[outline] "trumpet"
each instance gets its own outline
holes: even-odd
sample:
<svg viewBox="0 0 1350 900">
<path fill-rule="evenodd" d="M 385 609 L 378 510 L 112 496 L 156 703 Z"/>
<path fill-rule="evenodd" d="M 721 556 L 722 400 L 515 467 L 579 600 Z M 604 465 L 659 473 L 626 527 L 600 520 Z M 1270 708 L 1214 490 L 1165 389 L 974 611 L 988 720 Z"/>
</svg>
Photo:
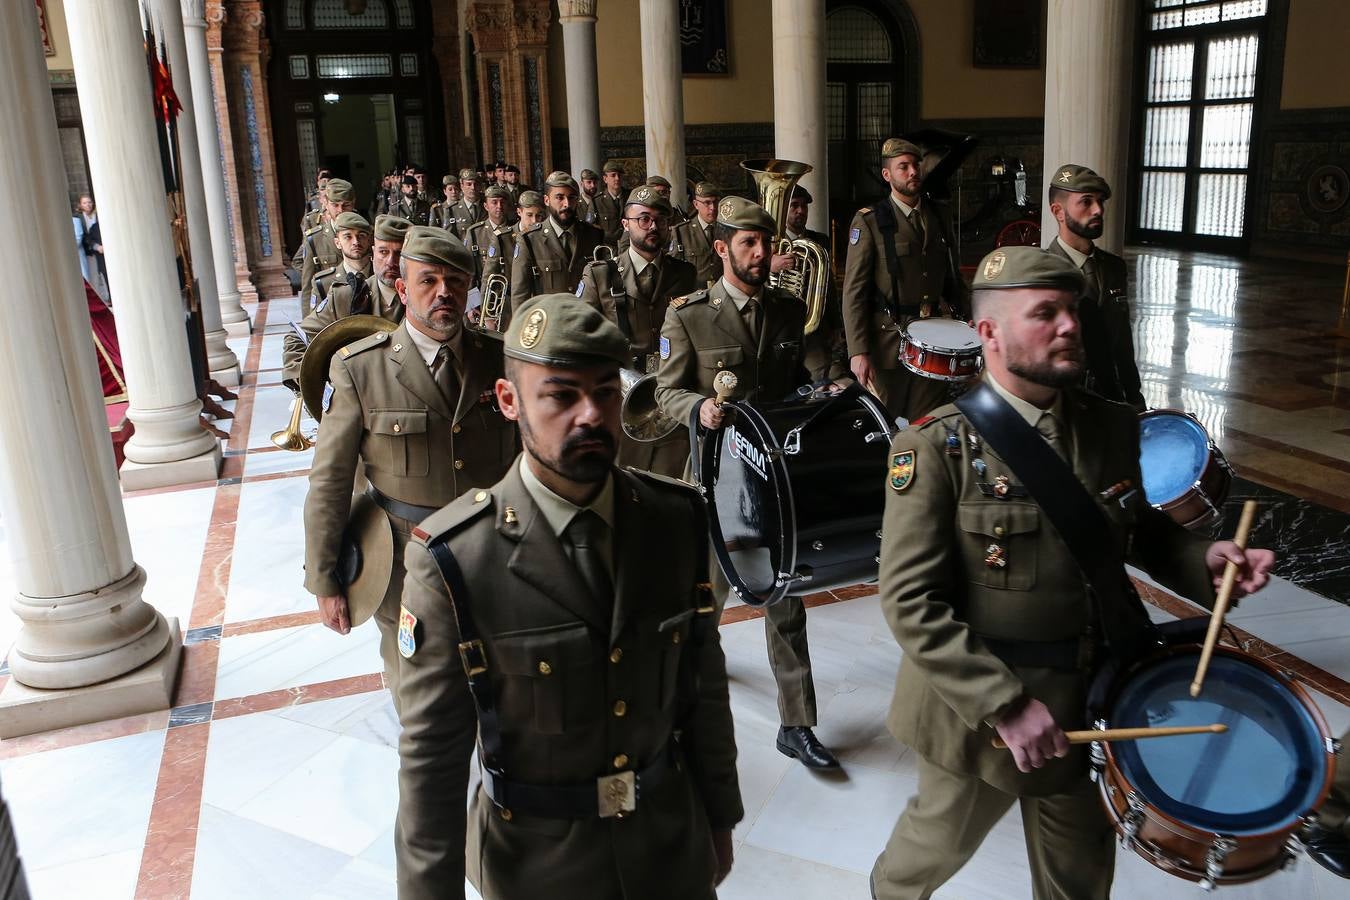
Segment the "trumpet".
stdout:
<svg viewBox="0 0 1350 900">
<path fill-rule="evenodd" d="M 786 216 L 792 194 L 798 179 L 814 170 L 810 165 L 789 160 L 771 159 L 750 159 L 739 164 L 754 177 L 761 205 L 775 220 L 774 252 L 792 254 L 797 260 L 793 269 L 771 274 L 767 283 L 772 287 L 778 287 L 791 293 L 807 305 L 807 318 L 804 331 L 809 335 L 819 328 L 823 319 L 829 288 L 830 264 L 827 252 L 814 242 L 804 239 L 790 240 L 786 238 Z"/>
<path fill-rule="evenodd" d="M 271 442 L 280 449 L 296 452 L 301 452 L 312 448 L 315 442 L 301 432 L 300 427 L 303 408 L 301 396 L 297 395 L 292 405 L 292 412 L 287 426 L 282 430 L 275 432 L 271 435 Z"/>
<path fill-rule="evenodd" d="M 486 277 L 483 283 L 481 293 L 482 298 L 477 325 L 478 331 L 494 334 L 502 332 L 502 323 L 509 284 L 506 275 L 495 273 Z"/>
</svg>

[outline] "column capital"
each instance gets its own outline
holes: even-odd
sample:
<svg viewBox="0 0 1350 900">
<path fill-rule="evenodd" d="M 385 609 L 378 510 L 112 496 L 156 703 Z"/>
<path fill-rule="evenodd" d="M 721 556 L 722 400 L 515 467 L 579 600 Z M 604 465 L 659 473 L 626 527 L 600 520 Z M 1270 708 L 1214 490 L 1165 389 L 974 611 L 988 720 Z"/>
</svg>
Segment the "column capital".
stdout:
<svg viewBox="0 0 1350 900">
<path fill-rule="evenodd" d="M 469 6 L 466 16 L 466 24 L 474 39 L 475 49 L 479 52 L 505 51 L 510 48 L 511 26 L 512 17 L 510 8 L 502 3 L 478 1 Z"/>
<path fill-rule="evenodd" d="M 224 6 L 225 18 L 221 21 L 222 45 L 224 50 L 246 52 L 260 52 L 263 35 L 264 14 L 261 3 L 256 0 L 226 0 Z"/>
<path fill-rule="evenodd" d="M 551 12 L 548 0 L 514 0 L 512 11 L 513 26 L 512 31 L 513 47 L 518 49 L 528 47 L 543 47 L 547 45 L 548 31 L 551 20 Z"/>
<path fill-rule="evenodd" d="M 579 21 L 594 21 L 596 16 L 598 0 L 558 0 L 560 22 Z"/>
</svg>

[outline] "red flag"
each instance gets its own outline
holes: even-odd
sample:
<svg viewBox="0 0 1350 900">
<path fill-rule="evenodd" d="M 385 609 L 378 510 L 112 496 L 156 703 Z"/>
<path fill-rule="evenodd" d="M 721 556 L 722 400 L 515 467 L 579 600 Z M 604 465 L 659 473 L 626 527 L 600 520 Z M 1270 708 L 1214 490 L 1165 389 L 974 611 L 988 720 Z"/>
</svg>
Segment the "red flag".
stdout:
<svg viewBox="0 0 1350 900">
<path fill-rule="evenodd" d="M 157 115 L 161 121 L 167 123 L 181 111 L 182 107 L 174 89 L 171 76 L 167 66 L 162 59 L 156 59 L 152 69 L 153 83 L 152 87 Z"/>
</svg>

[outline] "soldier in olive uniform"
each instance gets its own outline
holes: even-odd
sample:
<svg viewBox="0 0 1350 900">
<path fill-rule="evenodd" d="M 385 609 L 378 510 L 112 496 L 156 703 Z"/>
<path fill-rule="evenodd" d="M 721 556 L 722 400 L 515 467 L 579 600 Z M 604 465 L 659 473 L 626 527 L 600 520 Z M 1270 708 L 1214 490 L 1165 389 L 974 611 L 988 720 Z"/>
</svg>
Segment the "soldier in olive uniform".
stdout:
<svg viewBox="0 0 1350 900">
<path fill-rule="evenodd" d="M 696 185 L 694 196 L 694 215 L 687 221 L 674 226 L 672 230 L 671 255 L 694 265 L 699 283 L 709 285 L 722 277 L 722 258 L 713 250 L 714 230 L 718 205 L 723 193 L 711 182 L 701 182 Z"/>
<path fill-rule="evenodd" d="M 396 217 L 386 215 L 376 218 L 370 262 L 374 278 L 349 270 L 329 288 L 310 314 L 302 320 L 299 326 L 309 340 L 334 321 L 353 315 L 377 315 L 396 323 L 402 320 L 405 308 L 396 291 L 401 249 L 410 222 Z M 283 383 L 297 392 L 300 367 L 308 342 L 292 331 L 285 335 L 283 355 Z"/>
<path fill-rule="evenodd" d="M 592 202 L 595 218 L 594 225 L 602 230 L 604 243 L 611 247 L 615 246 L 623 231 L 622 225 L 623 209 L 627 198 L 622 186 L 623 172 L 623 165 L 615 160 L 608 160 L 603 167 L 603 175 L 604 189 L 596 194 Z"/>
<path fill-rule="evenodd" d="M 871 873 L 875 898 L 926 898 L 963 866 L 1012 803 L 1020 802 L 1035 898 L 1107 898 L 1116 854 L 1113 832 L 1088 773 L 1087 747 L 1070 747 L 1061 729 L 1083 728 L 1092 667 L 1110 656 L 1126 662 L 1155 642 L 1147 614 L 1123 570 L 1089 584 L 1049 515 L 991 443 L 991 434 L 977 432 L 955 405 L 946 405 L 900 432 L 893 441 L 879 571 L 882 612 L 904 652 L 887 724 L 893 735 L 918 753 L 918 787 Z M 1108 533 L 1096 535 L 1171 589 L 1197 602 L 1213 604 L 1215 583 L 1230 559 L 1240 567 L 1238 595 L 1260 589 L 1275 559 L 1269 550 L 1239 550 L 1231 541 L 1208 544 L 1150 506 L 1140 490 L 1138 423 L 1132 410 L 1079 389 L 1083 357 L 1075 310 L 1084 282 L 1072 263 L 1033 247 L 1007 247 L 988 255 L 975 273 L 975 314 L 985 358 L 984 384 L 975 389 L 1001 409 L 1001 419 L 1043 441 L 1068 464 L 1062 477 L 1080 482 Z M 997 735 L 1009 749 L 991 745 Z"/>
<path fill-rule="evenodd" d="M 365 218 L 354 212 L 344 212 L 334 220 L 335 242 L 340 254 L 340 260 L 336 265 L 315 274 L 312 282 L 311 299 L 314 309 L 323 305 L 333 285 L 354 279 L 363 281 L 372 275 L 371 249 L 372 245 L 372 228 Z"/>
<path fill-rule="evenodd" d="M 1072 261 L 1082 272 L 1088 288 L 1078 310 L 1087 357 L 1084 386 L 1107 399 L 1126 403 L 1141 413 L 1146 407 L 1136 362 L 1127 292 L 1128 275 L 1124 259 L 1096 246 L 1093 241 L 1101 236 L 1104 225 L 1104 207 L 1111 194 L 1111 188 L 1102 177 L 1087 167 L 1069 164 L 1059 167 L 1051 178 L 1048 194 L 1049 207 L 1058 224 L 1059 232 L 1045 249 Z"/>
<path fill-rule="evenodd" d="M 843 287 L 842 310 L 850 367 L 860 383 L 872 390 L 885 405 L 890 415 L 913 421 L 947 400 L 947 383 L 911 374 L 899 361 L 901 333 L 913 320 L 943 314 L 963 319 L 967 309 L 966 286 L 956 266 L 954 233 L 949 209 L 921 193 L 921 148 L 901 139 L 887 139 L 882 150 L 882 177 L 891 186 L 887 198 L 856 213 L 850 231 Z"/>
<path fill-rule="evenodd" d="M 467 332 L 462 323 L 474 261 L 463 244 L 436 228 L 414 226 L 406 233 L 396 285 L 407 315 L 395 331 L 375 333 L 334 353 L 330 367 L 331 397 L 323 413 L 305 504 L 305 588 L 317 597 L 324 624 L 342 634 L 372 611 L 379 627 L 386 679 L 397 704 L 398 655 L 395 647 L 404 545 L 417 522 L 476 485 L 489 484 L 500 478 L 517 453 L 516 426 L 501 416 L 491 390 L 503 371 L 501 343 Z M 386 585 L 376 585 L 374 604 L 347 597 L 339 563 L 346 525 L 362 514 L 355 536 L 363 556 L 360 566 L 372 565 L 375 546 L 392 531 L 392 569 Z M 363 462 L 370 487 L 355 503 L 352 492 L 358 461 Z"/>
<path fill-rule="evenodd" d="M 628 251 L 619 256 L 593 262 L 586 268 L 577 294 L 618 325 L 631 345 L 631 357 L 626 367 L 652 374 L 658 369 L 660 334 L 670 299 L 691 293 L 699 286 L 692 266 L 663 252 L 669 241 L 668 218 L 672 211 L 666 199 L 644 185 L 630 194 L 625 210 L 624 227 L 630 238 Z M 619 464 L 678 478 L 685 472 L 689 448 L 688 431 L 681 426 L 657 442 L 638 442 L 624 434 L 619 448 Z"/>
<path fill-rule="evenodd" d="M 1350 730 L 1341 735 L 1334 777 L 1329 796 L 1318 812 L 1317 820 L 1306 828 L 1302 837 L 1305 848 L 1310 858 L 1341 878 L 1350 878 Z"/>
<path fill-rule="evenodd" d="M 578 218 L 585 223 L 598 226 L 597 216 L 594 206 L 599 177 L 595 171 L 588 168 L 582 170 L 579 176 L 580 194 L 578 204 Z"/>
<path fill-rule="evenodd" d="M 621 397 L 619 371 L 629 360 L 630 344 L 614 324 L 569 294 L 532 297 L 506 334 L 507 377 L 495 385 L 502 411 L 519 422 L 526 452 L 500 481 L 463 497 L 421 523 L 408 547 L 400 631 L 400 813 L 395 836 L 400 900 L 459 897 L 466 873 L 485 900 L 547 896 L 642 900 L 661 897 L 710 900 L 732 863 L 731 829 L 743 817 L 724 658 L 708 589 L 702 500 L 682 482 L 615 467 Z M 481 777 L 464 812 L 476 736 Z"/>
<path fill-rule="evenodd" d="M 399 217 L 409 220 L 412 224 L 424 226 L 430 224 L 431 202 L 418 194 L 419 183 L 416 176 L 410 175 L 404 175 L 401 181 L 401 195 L 397 203 L 390 213 Z"/>
<path fill-rule="evenodd" d="M 715 246 L 727 268 L 720 282 L 670 302 L 662 330 L 656 399 L 664 412 L 681 423 L 689 423 L 696 407 L 701 428 L 720 429 L 724 422 L 724 410 L 716 404 L 714 378 L 724 369 L 738 376 L 731 400 L 776 402 L 810 379 L 803 365 L 805 306 L 791 294 L 766 287 L 775 221 L 761 206 L 739 197 L 727 197 L 719 204 Z M 812 768 L 835 768 L 839 763 L 815 736 L 816 706 L 807 639 L 805 609 L 799 597 L 789 597 L 764 609 L 770 664 L 777 682 L 781 726 L 777 740 L 778 750 Z M 713 581 L 717 605 L 720 611 L 729 588 L 719 566 L 713 566 Z"/>
<path fill-rule="evenodd" d="M 456 175 L 447 175 L 443 177 L 442 185 L 443 197 L 432 205 L 429 224 L 438 227 L 449 230 L 453 229 L 454 221 L 452 209 L 459 201 L 459 182 Z"/>
<path fill-rule="evenodd" d="M 545 181 L 544 199 L 550 215 L 541 226 L 521 234 L 513 251 L 509 316 L 531 296 L 548 293 L 575 293 L 585 267 L 592 259 L 596 247 L 603 242 L 603 234 L 599 228 L 577 221 L 576 204 L 579 192 L 575 181 L 567 172 L 555 171 Z"/>
<path fill-rule="evenodd" d="M 316 273 L 340 264 L 341 254 L 336 243 L 336 231 L 333 224 L 339 214 L 354 210 L 355 195 L 353 185 L 342 179 L 331 178 L 324 191 L 325 217 L 323 224 L 310 228 L 304 235 L 301 250 L 304 255 L 301 265 L 301 279 L 300 298 L 302 315 L 307 315 L 310 309 L 313 281 Z"/>
<path fill-rule="evenodd" d="M 494 184 L 486 189 L 483 203 L 487 217 L 469 227 L 464 242 L 474 256 L 476 265 L 475 285 L 479 287 L 489 274 L 504 274 L 512 247 L 507 246 L 510 239 L 511 225 L 506 216 L 507 205 L 510 201 L 510 194 L 504 187 Z"/>
<path fill-rule="evenodd" d="M 483 206 L 481 196 L 482 184 L 479 174 L 473 169 L 465 167 L 459 172 L 461 195 L 461 199 L 451 207 L 450 215 L 453 223 L 450 230 L 462 240 L 466 237 L 469 229 L 472 225 L 486 218 L 486 212 Z"/>
<path fill-rule="evenodd" d="M 838 376 L 846 370 L 847 349 L 843 331 L 840 293 L 832 271 L 827 274 L 827 300 L 820 325 L 808 342 L 806 365 L 813 379 Z M 806 188 L 796 185 L 790 198 L 785 219 L 784 237 L 789 240 L 807 240 L 819 246 L 829 260 L 831 249 L 828 235 L 808 228 L 806 224 L 813 197 Z"/>
</svg>

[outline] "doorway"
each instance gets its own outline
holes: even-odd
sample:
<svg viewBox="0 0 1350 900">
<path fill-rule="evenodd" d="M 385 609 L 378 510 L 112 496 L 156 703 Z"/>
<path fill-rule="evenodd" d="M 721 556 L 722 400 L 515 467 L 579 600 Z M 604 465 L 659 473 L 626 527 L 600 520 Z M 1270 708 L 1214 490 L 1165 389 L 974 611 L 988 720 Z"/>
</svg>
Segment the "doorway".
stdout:
<svg viewBox="0 0 1350 900">
<path fill-rule="evenodd" d="M 321 164 L 351 181 L 357 190 L 357 211 L 366 211 L 373 199 L 373 187 L 397 162 L 397 131 L 394 112 L 395 104 L 394 95 L 389 93 L 367 94 L 352 94 L 333 91 L 325 94 L 319 109 L 319 139 L 323 150 Z"/>
</svg>

